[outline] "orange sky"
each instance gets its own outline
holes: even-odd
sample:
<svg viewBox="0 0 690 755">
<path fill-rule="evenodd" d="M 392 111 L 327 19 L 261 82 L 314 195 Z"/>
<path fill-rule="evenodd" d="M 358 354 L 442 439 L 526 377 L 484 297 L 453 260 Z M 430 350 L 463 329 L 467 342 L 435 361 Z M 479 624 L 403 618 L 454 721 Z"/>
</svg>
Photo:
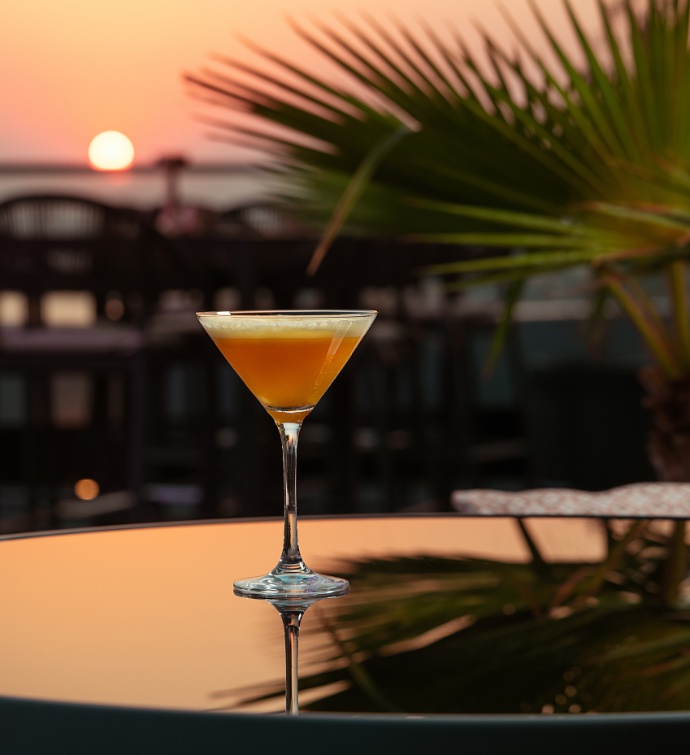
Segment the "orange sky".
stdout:
<svg viewBox="0 0 690 755">
<path fill-rule="evenodd" d="M 395 7 L 395 15 L 412 23 L 421 16 L 439 29 L 452 22 L 470 41 L 473 20 L 479 20 L 499 38 L 506 34 L 495 0 L 481 4 L 473 0 L 366 0 L 174 0 L 62 0 L 58 3 L 53 0 L 7 0 L 3 7 L 0 43 L 0 162 L 85 162 L 89 140 L 100 131 L 114 129 L 123 131 L 134 141 L 139 165 L 152 162 L 164 154 L 183 153 L 193 161 L 227 161 L 236 156 L 229 147 L 210 141 L 193 114 L 199 110 L 185 93 L 181 80 L 181 72 L 198 70 L 213 52 L 247 56 L 236 35 L 241 34 L 273 49 L 304 59 L 304 52 L 285 20 L 288 15 L 302 21 L 311 18 L 332 19 L 334 10 L 355 16 L 363 7 L 381 17 Z M 503 1 L 515 17 L 528 24 L 527 0 Z M 561 4 L 555 0 L 537 0 L 549 18 L 562 18 Z M 593 15 L 594 0 L 577 0 L 578 13 L 585 19 Z"/>
</svg>

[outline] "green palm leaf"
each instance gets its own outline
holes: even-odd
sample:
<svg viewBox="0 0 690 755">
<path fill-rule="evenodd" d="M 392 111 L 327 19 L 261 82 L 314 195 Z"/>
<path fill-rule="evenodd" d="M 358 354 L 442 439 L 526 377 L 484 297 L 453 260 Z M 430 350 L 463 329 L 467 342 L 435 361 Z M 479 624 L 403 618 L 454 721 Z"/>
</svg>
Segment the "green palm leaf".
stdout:
<svg viewBox="0 0 690 755">
<path fill-rule="evenodd" d="M 525 38 L 517 21 L 508 17 L 521 52 L 514 54 L 482 32 L 483 61 L 453 33 L 443 39 L 424 25 L 383 24 L 371 18 L 315 25 L 311 31 L 295 24 L 295 30 L 349 85 L 336 87 L 325 73 L 308 70 L 269 51 L 254 49 L 265 65 L 252 66 L 225 58 L 215 61 L 214 67 L 188 79 L 195 91 L 210 97 L 213 104 L 250 114 L 251 127 L 213 122 L 236 137 L 268 148 L 294 185 L 293 200 L 314 221 L 328 226 L 318 253 L 321 258 L 338 231 L 372 233 L 450 244 L 457 248 L 458 264 L 432 270 L 459 285 L 510 280 L 513 294 L 530 275 L 577 265 L 589 265 L 598 284 L 610 287 L 667 375 L 690 370 L 690 337 L 683 319 L 690 309 L 678 271 L 669 277 L 673 316 L 659 328 L 644 325 L 658 319 L 619 285 L 620 275 L 640 278 L 687 257 L 690 232 L 690 12 L 688 0 L 623 1 L 615 6 L 599 0 L 600 32 L 588 33 L 569 0 L 563 0 L 563 10 L 578 49 L 570 53 L 533 2 L 532 7 L 544 44 Z M 485 248 L 484 259 L 470 258 L 465 250 L 469 245 Z M 616 262 L 618 273 L 612 278 L 605 262 Z"/>
</svg>

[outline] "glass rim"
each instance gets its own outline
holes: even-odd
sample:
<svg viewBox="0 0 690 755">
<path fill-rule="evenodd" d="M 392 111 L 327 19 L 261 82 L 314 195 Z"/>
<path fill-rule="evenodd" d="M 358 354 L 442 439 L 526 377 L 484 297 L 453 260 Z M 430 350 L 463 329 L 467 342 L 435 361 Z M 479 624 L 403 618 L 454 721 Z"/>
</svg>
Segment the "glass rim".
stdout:
<svg viewBox="0 0 690 755">
<path fill-rule="evenodd" d="M 290 316 L 305 317 L 309 316 L 318 317 L 368 317 L 379 314 L 377 310 L 369 309 L 307 309 L 303 310 L 297 309 L 268 309 L 266 310 L 232 310 L 210 311 L 201 311 L 195 313 L 197 317 L 219 317 L 236 316 L 240 317 L 255 316 Z"/>
</svg>

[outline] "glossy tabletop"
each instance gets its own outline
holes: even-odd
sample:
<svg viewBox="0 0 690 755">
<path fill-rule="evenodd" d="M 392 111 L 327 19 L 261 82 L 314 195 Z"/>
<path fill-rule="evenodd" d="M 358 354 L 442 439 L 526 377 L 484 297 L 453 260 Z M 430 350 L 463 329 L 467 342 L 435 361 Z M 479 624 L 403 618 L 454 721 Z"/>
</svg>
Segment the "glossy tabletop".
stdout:
<svg viewBox="0 0 690 755">
<path fill-rule="evenodd" d="M 395 714 L 570 714 L 690 710 L 690 611 L 658 607 L 652 573 L 671 521 L 613 522 L 614 535 L 634 542 L 626 556 L 607 561 L 607 530 L 598 519 L 435 516 L 411 517 L 304 519 L 300 525 L 301 549 L 310 567 L 351 579 L 349 595 L 317 602 L 305 611 L 301 625 L 299 664 L 301 710 Z M 233 595 L 233 579 L 262 573 L 276 561 L 281 537 L 281 521 L 261 520 L 90 530 L 0 539 L 0 697 L 195 711 L 285 711 L 286 665 L 283 622 L 276 606 Z"/>
</svg>

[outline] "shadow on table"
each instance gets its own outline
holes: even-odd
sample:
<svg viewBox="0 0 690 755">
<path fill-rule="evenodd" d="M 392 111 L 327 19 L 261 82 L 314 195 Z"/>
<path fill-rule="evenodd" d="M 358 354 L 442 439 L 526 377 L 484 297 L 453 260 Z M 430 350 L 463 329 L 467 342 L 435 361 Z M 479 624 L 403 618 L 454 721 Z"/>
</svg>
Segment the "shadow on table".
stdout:
<svg viewBox="0 0 690 755">
<path fill-rule="evenodd" d="M 303 646 L 319 670 L 300 676 L 300 690 L 311 697 L 303 709 L 322 712 L 435 714 L 583 714 L 690 711 L 690 621 L 684 577 L 687 560 L 684 520 L 590 520 L 588 538 L 599 544 L 602 558 L 573 561 L 541 555 L 545 532 L 538 520 L 513 519 L 524 541 L 525 559 L 511 562 L 472 557 L 442 558 L 424 556 L 340 563 L 338 573 L 350 580 L 352 593 L 345 599 L 320 603 L 311 608 L 317 627 Z M 284 693 L 281 684 L 244 701 L 249 705 Z M 563 523 L 565 534 L 578 520 Z"/>
</svg>

